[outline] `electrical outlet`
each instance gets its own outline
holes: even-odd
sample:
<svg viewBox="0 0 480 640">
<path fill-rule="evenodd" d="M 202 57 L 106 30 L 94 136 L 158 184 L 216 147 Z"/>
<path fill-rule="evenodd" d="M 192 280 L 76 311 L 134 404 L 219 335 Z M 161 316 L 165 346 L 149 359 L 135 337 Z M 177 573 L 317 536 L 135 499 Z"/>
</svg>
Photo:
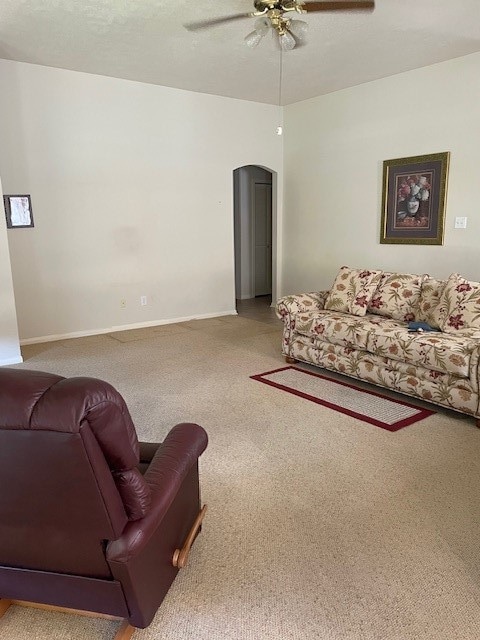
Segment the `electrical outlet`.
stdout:
<svg viewBox="0 0 480 640">
<path fill-rule="evenodd" d="M 465 229 L 467 226 L 467 217 L 456 217 L 455 220 L 454 228 L 457 229 Z"/>
<path fill-rule="evenodd" d="M 126 299 L 121 299 L 120 302 L 120 309 L 125 309 L 127 305 Z"/>
<path fill-rule="evenodd" d="M 140 302 L 141 306 L 146 306 L 147 304 L 147 296 L 143 295 L 142 297 L 141 295 Z"/>
</svg>

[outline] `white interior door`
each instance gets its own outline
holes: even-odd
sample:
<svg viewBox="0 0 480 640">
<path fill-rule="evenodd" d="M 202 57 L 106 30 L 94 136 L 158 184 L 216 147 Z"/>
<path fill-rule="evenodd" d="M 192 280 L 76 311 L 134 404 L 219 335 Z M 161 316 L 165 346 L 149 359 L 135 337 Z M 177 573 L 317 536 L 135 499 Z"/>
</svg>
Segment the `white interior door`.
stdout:
<svg viewBox="0 0 480 640">
<path fill-rule="evenodd" d="M 254 296 L 270 295 L 272 291 L 272 187 L 271 183 L 267 183 L 255 182 L 254 186 L 253 203 L 254 231 Z"/>
</svg>

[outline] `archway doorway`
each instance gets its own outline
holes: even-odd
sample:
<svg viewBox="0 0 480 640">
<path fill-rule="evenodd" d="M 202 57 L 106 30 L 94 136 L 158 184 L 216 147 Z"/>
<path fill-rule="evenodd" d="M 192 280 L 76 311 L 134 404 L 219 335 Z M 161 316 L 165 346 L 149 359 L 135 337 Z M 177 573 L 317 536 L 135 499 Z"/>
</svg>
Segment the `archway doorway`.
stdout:
<svg viewBox="0 0 480 640">
<path fill-rule="evenodd" d="M 274 174 L 266 168 L 254 165 L 246 165 L 233 171 L 234 187 L 234 243 L 235 265 L 235 294 L 237 310 L 241 304 L 244 308 L 248 300 L 250 306 L 271 306 L 272 294 L 275 288 L 275 279 L 273 271 L 275 243 L 274 238 L 275 202 L 273 191 Z"/>
</svg>

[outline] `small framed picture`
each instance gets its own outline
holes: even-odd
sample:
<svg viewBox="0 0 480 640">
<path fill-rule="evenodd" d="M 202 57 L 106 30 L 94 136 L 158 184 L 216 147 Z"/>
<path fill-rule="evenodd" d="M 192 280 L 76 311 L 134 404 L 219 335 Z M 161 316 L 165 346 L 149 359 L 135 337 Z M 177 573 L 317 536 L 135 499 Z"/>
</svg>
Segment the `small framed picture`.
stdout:
<svg viewBox="0 0 480 640">
<path fill-rule="evenodd" d="M 25 228 L 34 227 L 33 215 L 30 195 L 4 195 L 4 203 L 6 218 L 7 228 Z"/>
<path fill-rule="evenodd" d="M 450 152 L 443 152 L 434 154 L 383 161 L 383 199 L 380 243 L 407 244 L 443 245 L 444 227 L 449 162 Z"/>
</svg>

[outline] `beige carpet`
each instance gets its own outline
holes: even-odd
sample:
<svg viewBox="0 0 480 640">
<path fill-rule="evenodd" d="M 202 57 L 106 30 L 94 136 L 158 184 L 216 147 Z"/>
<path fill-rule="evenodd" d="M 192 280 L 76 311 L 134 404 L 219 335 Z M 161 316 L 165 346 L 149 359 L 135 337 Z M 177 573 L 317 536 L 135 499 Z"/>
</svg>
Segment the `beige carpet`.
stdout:
<svg viewBox="0 0 480 640">
<path fill-rule="evenodd" d="M 249 379 L 250 375 L 282 366 L 279 325 L 233 317 L 41 345 L 25 348 L 26 367 L 70 375 L 93 375 L 114 383 L 126 399 L 142 440 L 159 440 L 178 421 L 197 421 L 207 429 L 211 442 L 201 461 L 202 493 L 209 510 L 203 531 L 193 549 L 190 565 L 181 572 L 149 629 L 136 632 L 135 639 L 180 640 L 410 640 L 472 640 L 480 638 L 480 432 L 471 419 L 444 411 L 393 434 Z M 9 640 L 112 638 L 117 623 L 11 607 L 0 622 L 0 636 Z"/>
</svg>

